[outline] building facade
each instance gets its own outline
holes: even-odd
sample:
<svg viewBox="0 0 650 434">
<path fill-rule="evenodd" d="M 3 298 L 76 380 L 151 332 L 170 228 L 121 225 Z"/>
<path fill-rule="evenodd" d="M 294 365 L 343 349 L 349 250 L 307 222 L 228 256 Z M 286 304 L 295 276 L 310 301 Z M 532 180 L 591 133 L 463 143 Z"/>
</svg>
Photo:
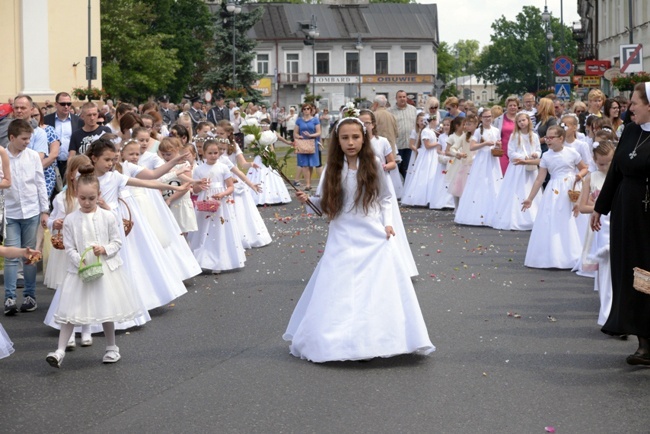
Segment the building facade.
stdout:
<svg viewBox="0 0 650 434">
<path fill-rule="evenodd" d="M 497 93 L 497 86 L 493 83 L 485 80 L 474 75 L 468 75 L 466 76 L 460 76 L 453 80 L 451 80 L 447 83 L 447 87 L 454 85 L 458 90 L 459 97 L 464 99 L 473 101 L 478 106 L 486 106 L 489 104 L 499 101 L 500 97 Z"/>
<path fill-rule="evenodd" d="M 31 95 L 37 102 L 52 100 L 57 92 L 64 91 L 71 92 L 73 88 L 87 86 L 85 63 L 88 52 L 88 8 L 90 4 L 91 24 L 91 56 L 96 56 L 98 65 L 97 80 L 92 81 L 92 87 L 101 87 L 100 0 L 83 1 L 79 0 L 1 0 L 0 5 L 0 15 L 2 22 L 0 29 L 0 39 L 3 45 L 0 54 L 0 102 L 4 103 L 10 98 L 22 93 Z"/>
<path fill-rule="evenodd" d="M 264 77 L 256 86 L 267 100 L 286 107 L 300 104 L 308 91 L 321 97 L 320 106 L 335 110 L 348 101 L 356 99 L 372 100 L 378 94 L 385 94 L 391 102 L 398 90 L 405 90 L 416 104 L 421 104 L 433 91 L 437 68 L 438 29 L 437 20 L 437 8 L 435 4 L 293 4 L 261 3 L 251 7 L 264 7 L 264 16 L 250 31 L 248 36 L 257 41 L 254 69 Z"/>
</svg>

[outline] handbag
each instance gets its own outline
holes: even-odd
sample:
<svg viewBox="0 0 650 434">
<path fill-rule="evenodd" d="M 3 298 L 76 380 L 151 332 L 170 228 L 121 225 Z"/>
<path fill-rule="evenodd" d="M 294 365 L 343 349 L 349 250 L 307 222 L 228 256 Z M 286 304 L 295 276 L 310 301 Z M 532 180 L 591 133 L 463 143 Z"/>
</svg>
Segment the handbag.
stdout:
<svg viewBox="0 0 650 434">
<path fill-rule="evenodd" d="M 633 286 L 636 290 L 646 294 L 650 294 L 650 272 L 647 271 L 638 267 L 633 268 L 634 275 Z"/>
<path fill-rule="evenodd" d="M 295 146 L 295 154 L 315 154 L 315 139 L 301 139 L 297 138 L 294 140 Z"/>
<path fill-rule="evenodd" d="M 122 202 L 125 206 L 127 210 L 129 215 L 129 219 L 122 219 L 125 235 L 126 236 L 128 236 L 132 229 L 134 224 L 132 217 L 130 208 L 126 202 L 121 198 L 117 199 Z"/>
<path fill-rule="evenodd" d="M 99 256 L 96 257 L 96 261 L 90 265 L 82 266 L 84 258 L 87 253 L 93 249 L 92 246 L 85 249 L 81 256 L 79 266 L 78 273 L 83 282 L 86 283 L 91 282 L 98 279 L 103 276 L 103 269 L 100 260 Z"/>
</svg>

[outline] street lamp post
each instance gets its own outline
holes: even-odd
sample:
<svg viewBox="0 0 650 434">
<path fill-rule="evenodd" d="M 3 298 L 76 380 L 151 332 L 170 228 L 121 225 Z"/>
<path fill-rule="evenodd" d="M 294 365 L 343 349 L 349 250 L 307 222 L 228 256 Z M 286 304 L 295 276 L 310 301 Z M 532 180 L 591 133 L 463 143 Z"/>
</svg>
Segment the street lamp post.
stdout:
<svg viewBox="0 0 650 434">
<path fill-rule="evenodd" d="M 552 44 L 553 34 L 551 30 L 550 24 L 551 20 L 551 14 L 548 10 L 547 4 L 545 0 L 545 5 L 543 13 L 541 15 L 542 20 L 545 24 L 546 35 L 548 47 L 547 52 L 547 61 L 546 63 L 548 68 L 547 71 L 547 84 L 550 84 L 552 79 L 550 67 L 550 63 L 552 60 L 553 52 L 553 48 Z"/>
<path fill-rule="evenodd" d="M 233 89 L 236 89 L 236 24 L 236 15 L 241 12 L 241 6 L 235 1 L 230 1 L 227 3 L 226 10 L 233 15 L 233 20 L 232 51 L 232 56 L 233 60 L 232 71 L 232 76 Z"/>
<path fill-rule="evenodd" d="M 318 28 L 316 22 L 316 16 L 312 14 L 310 23 L 309 28 L 308 34 L 311 38 L 313 43 L 312 48 L 313 46 L 313 56 L 312 91 L 314 98 L 316 94 L 315 89 L 316 80 L 315 82 L 316 68 L 316 58 L 315 43 L 316 39 L 319 35 Z"/>
<path fill-rule="evenodd" d="M 361 55 L 361 51 L 364 47 L 362 41 L 362 39 L 361 34 L 358 34 L 357 42 L 355 48 L 357 49 L 358 53 L 358 93 L 357 97 L 360 102 L 361 96 L 361 64 L 360 59 Z"/>
<path fill-rule="evenodd" d="M 539 93 L 540 85 L 540 78 L 542 74 L 538 71 L 536 74 L 537 80 L 537 93 Z"/>
<path fill-rule="evenodd" d="M 455 85 L 456 89 L 456 94 L 458 94 L 458 82 L 459 64 L 459 53 L 458 49 L 455 50 L 456 68 L 456 81 Z"/>
</svg>

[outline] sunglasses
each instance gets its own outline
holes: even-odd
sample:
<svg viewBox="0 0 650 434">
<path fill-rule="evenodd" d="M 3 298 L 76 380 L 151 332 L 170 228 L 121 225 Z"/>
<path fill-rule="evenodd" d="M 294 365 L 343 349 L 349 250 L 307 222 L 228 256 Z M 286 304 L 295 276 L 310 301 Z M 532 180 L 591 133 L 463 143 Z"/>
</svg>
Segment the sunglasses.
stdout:
<svg viewBox="0 0 650 434">
<path fill-rule="evenodd" d="M 106 123 L 104 122 L 97 122 L 97 125 L 102 126 Z"/>
<path fill-rule="evenodd" d="M 70 102 L 57 102 L 58 105 L 65 106 L 70 106 L 73 104 Z"/>
<path fill-rule="evenodd" d="M 430 110 L 438 109 L 438 106 L 433 106 L 428 109 Z"/>
</svg>

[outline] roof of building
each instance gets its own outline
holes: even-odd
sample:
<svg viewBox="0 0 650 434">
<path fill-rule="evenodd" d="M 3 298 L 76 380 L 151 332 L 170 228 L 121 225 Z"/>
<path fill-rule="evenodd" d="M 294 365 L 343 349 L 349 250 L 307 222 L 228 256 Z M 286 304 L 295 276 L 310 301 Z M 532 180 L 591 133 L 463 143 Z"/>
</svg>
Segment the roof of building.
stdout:
<svg viewBox="0 0 650 434">
<path fill-rule="evenodd" d="M 437 45 L 439 40 L 437 4 L 374 3 L 361 6 L 316 4 L 268 3 L 244 4 L 243 7 L 260 7 L 266 9 L 262 19 L 249 31 L 248 36 L 259 41 L 282 39 L 303 39 L 305 35 L 300 25 L 308 25 L 314 14 L 319 33 L 318 40 L 352 39 L 360 35 L 364 38 L 415 40 L 428 40 Z M 216 10 L 220 5 L 210 5 L 211 9 Z"/>
</svg>

